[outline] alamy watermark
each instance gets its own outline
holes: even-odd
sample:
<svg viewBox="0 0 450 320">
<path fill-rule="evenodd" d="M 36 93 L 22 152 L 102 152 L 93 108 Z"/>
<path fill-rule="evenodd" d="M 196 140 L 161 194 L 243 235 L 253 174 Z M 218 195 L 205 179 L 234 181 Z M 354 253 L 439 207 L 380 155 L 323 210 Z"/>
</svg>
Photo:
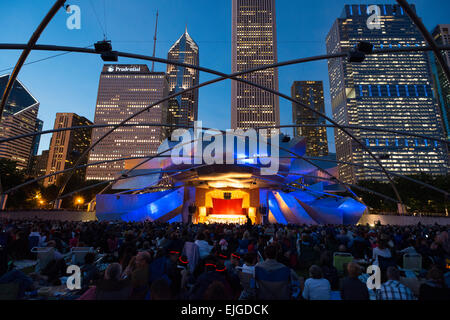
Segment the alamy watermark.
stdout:
<svg viewBox="0 0 450 320">
<path fill-rule="evenodd" d="M 367 287 L 369 290 L 380 289 L 381 285 L 381 272 L 380 268 L 376 265 L 369 265 L 367 269 L 366 273 L 370 275 L 366 282 Z"/>
<path fill-rule="evenodd" d="M 70 275 L 67 279 L 66 282 L 67 288 L 70 290 L 77 290 L 81 289 L 81 268 L 77 265 L 71 265 L 67 267 L 66 273 Z"/>
<path fill-rule="evenodd" d="M 79 6 L 77 5 L 68 5 L 66 8 L 66 12 L 71 15 L 67 18 L 66 23 L 66 25 L 69 30 L 77 29 L 81 29 L 81 10 Z"/>
</svg>

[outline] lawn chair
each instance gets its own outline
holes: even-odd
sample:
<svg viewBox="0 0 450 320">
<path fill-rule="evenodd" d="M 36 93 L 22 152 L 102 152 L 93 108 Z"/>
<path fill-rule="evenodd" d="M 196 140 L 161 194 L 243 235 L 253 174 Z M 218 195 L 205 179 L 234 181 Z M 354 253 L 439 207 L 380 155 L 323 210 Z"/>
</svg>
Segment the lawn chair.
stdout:
<svg viewBox="0 0 450 320">
<path fill-rule="evenodd" d="M 287 267 L 283 267 L 272 271 L 268 271 L 260 267 L 256 266 L 255 269 L 255 276 L 257 291 L 257 300 L 289 300 L 292 296 L 292 287 L 291 270 Z"/>
<path fill-rule="evenodd" d="M 344 272 L 345 265 L 353 261 L 353 257 L 350 253 L 340 252 L 335 252 L 333 255 L 333 265 L 337 270 L 339 274 L 343 274 Z"/>
<path fill-rule="evenodd" d="M 78 265 L 83 265 L 85 262 L 85 258 L 86 254 L 90 252 L 94 252 L 94 248 L 92 247 L 74 247 L 71 249 L 72 257 L 72 263 Z"/>
<path fill-rule="evenodd" d="M 243 288 L 242 293 L 239 299 L 242 300 L 252 300 L 256 299 L 256 282 L 255 277 L 253 273 L 245 272 L 244 272 L 242 267 L 235 267 L 238 276 L 242 287 Z"/>
<path fill-rule="evenodd" d="M 48 264 L 48 263 L 54 259 L 54 248 L 52 247 L 35 247 L 31 249 L 31 253 L 36 253 L 38 262 L 36 267 L 37 271 L 43 270 Z"/>
</svg>

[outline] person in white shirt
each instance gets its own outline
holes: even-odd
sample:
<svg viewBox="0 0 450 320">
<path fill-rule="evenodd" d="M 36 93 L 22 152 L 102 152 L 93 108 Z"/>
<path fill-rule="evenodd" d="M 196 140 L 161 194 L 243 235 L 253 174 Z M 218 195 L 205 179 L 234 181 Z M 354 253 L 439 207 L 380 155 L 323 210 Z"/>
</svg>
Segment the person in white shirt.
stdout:
<svg viewBox="0 0 450 320">
<path fill-rule="evenodd" d="M 201 233 L 197 236 L 197 240 L 195 242 L 199 249 L 199 254 L 201 259 L 203 259 L 207 256 L 208 256 L 212 248 L 212 246 L 208 244 L 208 243 L 205 239 L 205 235 L 202 233 Z"/>
<path fill-rule="evenodd" d="M 45 241 L 46 237 L 41 235 L 37 228 L 35 228 L 31 231 L 29 235 L 29 239 L 32 237 L 38 237 L 39 240 L 38 241 L 37 245 L 40 247 L 45 247 L 46 245 Z"/>
<path fill-rule="evenodd" d="M 305 282 L 303 291 L 302 295 L 305 300 L 331 300 L 331 287 L 329 281 L 323 277 L 322 270 L 318 265 L 312 265 L 309 270 L 310 276 Z"/>
</svg>

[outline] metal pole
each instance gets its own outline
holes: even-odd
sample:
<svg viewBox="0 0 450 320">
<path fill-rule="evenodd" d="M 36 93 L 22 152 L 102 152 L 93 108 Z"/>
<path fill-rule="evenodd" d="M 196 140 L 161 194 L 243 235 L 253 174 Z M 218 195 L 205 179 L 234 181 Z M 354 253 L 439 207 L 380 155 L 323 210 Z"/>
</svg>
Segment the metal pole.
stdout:
<svg viewBox="0 0 450 320">
<path fill-rule="evenodd" d="M 14 68 L 12 73 L 9 78 L 1 99 L 0 106 L 0 119 L 1 121 L 3 111 L 12 88 L 15 81 L 23 65 L 29 54 L 35 45 L 40 36 L 54 16 L 55 16 L 58 11 L 64 4 L 67 0 L 57 0 L 46 15 L 39 25 L 35 30 L 19 58 Z"/>
<path fill-rule="evenodd" d="M 2 139 L 0 139 L 0 144 L 7 142 L 34 136 L 52 133 L 82 129 L 113 127 L 115 125 L 109 124 L 94 124 L 92 125 L 76 126 L 49 130 L 39 131 Z M 350 125 L 342 125 L 342 127 L 347 129 L 380 132 L 384 132 L 407 136 L 422 138 L 446 144 L 450 144 L 450 141 L 425 135 L 410 132 L 400 131 L 382 128 Z M 152 123 L 125 123 L 123 127 L 145 126 L 154 127 L 182 128 L 189 129 L 193 129 L 193 127 L 181 125 Z M 306 127 L 318 127 L 335 128 L 336 126 L 332 124 L 291 124 L 289 125 L 282 125 L 274 127 L 276 128 Z M 257 130 L 266 129 L 273 129 L 273 126 L 258 127 Z"/>
</svg>

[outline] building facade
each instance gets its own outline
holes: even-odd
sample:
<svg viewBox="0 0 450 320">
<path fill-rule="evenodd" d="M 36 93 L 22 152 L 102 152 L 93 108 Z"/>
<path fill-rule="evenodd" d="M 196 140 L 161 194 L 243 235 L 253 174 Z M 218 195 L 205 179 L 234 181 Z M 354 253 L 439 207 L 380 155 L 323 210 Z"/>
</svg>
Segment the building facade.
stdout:
<svg viewBox="0 0 450 320">
<path fill-rule="evenodd" d="M 232 0 L 232 72 L 234 73 L 251 69 L 265 65 L 277 63 L 277 44 L 275 0 Z M 279 125 L 279 97 L 249 85 L 238 82 L 232 80 L 231 119 L 231 129 L 244 129 Z M 278 91 L 278 69 L 267 69 L 244 75 L 243 79 Z"/>
<path fill-rule="evenodd" d="M 328 61 L 333 117 L 340 125 L 355 125 L 402 131 L 425 135 L 441 139 L 444 135 L 441 118 L 433 86 L 428 56 L 421 52 L 407 52 L 378 55 L 370 55 L 361 63 L 349 63 L 346 58 L 336 58 Z M 326 39 L 327 53 L 347 52 L 360 41 L 369 41 L 376 49 L 427 46 L 419 31 L 400 5 L 377 5 L 380 13 L 380 28 L 369 29 L 368 20 L 373 14 L 366 5 L 345 5 L 342 16 L 335 21 Z M 444 146 L 438 142 L 398 134 L 360 130 L 352 130 L 353 134 L 369 148 L 380 160 L 387 170 L 403 174 L 427 173 L 432 174 L 446 174 L 448 166 L 447 155 Z M 352 139 L 339 130 L 335 129 L 337 161 L 354 163 L 360 166 L 339 163 L 339 177 L 346 182 L 354 182 L 365 179 L 386 180 L 382 172 L 359 167 L 363 166 L 379 168 L 375 160 Z"/>
<path fill-rule="evenodd" d="M 168 95 L 168 83 L 166 74 L 161 72 L 150 72 L 147 65 L 104 65 L 100 78 L 94 124 L 115 124 L 119 123 L 131 115 L 160 100 Z M 119 128 L 104 139 L 92 149 L 89 155 L 89 164 L 128 157 L 141 157 L 155 155 L 158 148 L 167 135 L 166 128 L 159 126 L 132 126 Z M 107 180 L 114 179 L 124 168 L 124 161 L 115 161 L 87 167 L 86 180 Z M 142 113 L 127 123 L 167 124 L 167 102 L 164 102 Z M 92 133 L 92 143 L 96 143 L 110 128 L 95 128 Z"/>
<path fill-rule="evenodd" d="M 20 135 L 28 134 L 37 131 L 38 127 L 38 121 L 37 117 L 39 109 L 39 103 L 20 81 L 16 80 L 12 89 L 0 120 L 0 139 L 8 138 Z M 16 162 L 17 168 L 24 170 L 28 169 L 34 149 L 33 147 L 34 137 L 27 137 L 20 139 L 11 141 L 0 144 L 0 158 L 5 158 Z M 9 79 L 9 75 L 4 75 L 0 77 L 0 92 L 3 92 Z"/>
<path fill-rule="evenodd" d="M 169 101 L 169 119 L 172 124 L 187 126 L 192 126 L 194 121 L 196 121 L 198 116 L 198 106 L 199 90 L 197 89 L 178 96 Z M 180 37 L 170 49 L 168 53 L 168 60 L 173 60 L 182 63 L 199 66 L 199 47 L 191 37 L 186 29 L 185 33 Z M 169 95 L 195 86 L 199 84 L 199 71 L 194 69 L 167 64 L 167 70 L 169 89 Z"/>
<path fill-rule="evenodd" d="M 40 142 L 41 138 L 41 135 L 35 135 L 33 138 L 31 150 L 31 154 L 30 158 L 29 169 L 33 166 L 32 161 L 33 157 L 37 156 L 39 149 Z M 43 121 L 39 119 L 36 119 L 35 130 L 37 132 L 39 132 L 43 130 Z"/>
<path fill-rule="evenodd" d="M 442 68 L 431 51 L 430 56 L 432 70 L 435 82 L 438 99 L 439 104 L 441 109 L 442 119 L 446 137 L 450 141 L 450 84 Z M 441 24 L 436 26 L 432 33 L 435 40 L 438 45 L 450 45 L 450 24 Z M 450 51 L 443 51 L 442 53 L 446 62 L 449 67 L 450 65 Z"/>
<path fill-rule="evenodd" d="M 74 164 L 86 149 L 90 147 L 92 128 L 84 128 L 82 129 L 54 132 L 51 139 L 46 170 L 46 175 L 47 175 L 73 167 Z M 66 128 L 80 126 L 87 126 L 92 125 L 92 122 L 85 118 L 74 113 L 57 113 L 54 125 L 54 129 Z M 59 185 L 62 175 L 56 175 L 48 177 L 44 181 L 44 186 L 48 187 L 50 185 L 54 184 Z M 86 168 L 82 168 L 75 171 L 77 178 L 84 179 Z M 86 164 L 87 160 L 86 156 L 79 164 Z"/>
<path fill-rule="evenodd" d="M 298 104 L 294 103 L 292 105 L 292 124 L 301 125 L 303 126 L 293 128 L 294 136 L 302 136 L 306 138 L 306 154 L 313 157 L 324 156 L 328 154 L 328 144 L 326 127 L 319 125 L 325 125 L 325 119 Z M 291 97 L 312 108 L 325 115 L 325 108 L 323 90 L 323 81 L 295 81 L 291 88 Z"/>
<path fill-rule="evenodd" d="M 29 173 L 31 177 L 35 178 L 40 177 L 46 175 L 47 166 L 49 153 L 49 150 L 44 150 L 41 155 L 36 155 L 32 157 L 30 172 Z"/>
</svg>

